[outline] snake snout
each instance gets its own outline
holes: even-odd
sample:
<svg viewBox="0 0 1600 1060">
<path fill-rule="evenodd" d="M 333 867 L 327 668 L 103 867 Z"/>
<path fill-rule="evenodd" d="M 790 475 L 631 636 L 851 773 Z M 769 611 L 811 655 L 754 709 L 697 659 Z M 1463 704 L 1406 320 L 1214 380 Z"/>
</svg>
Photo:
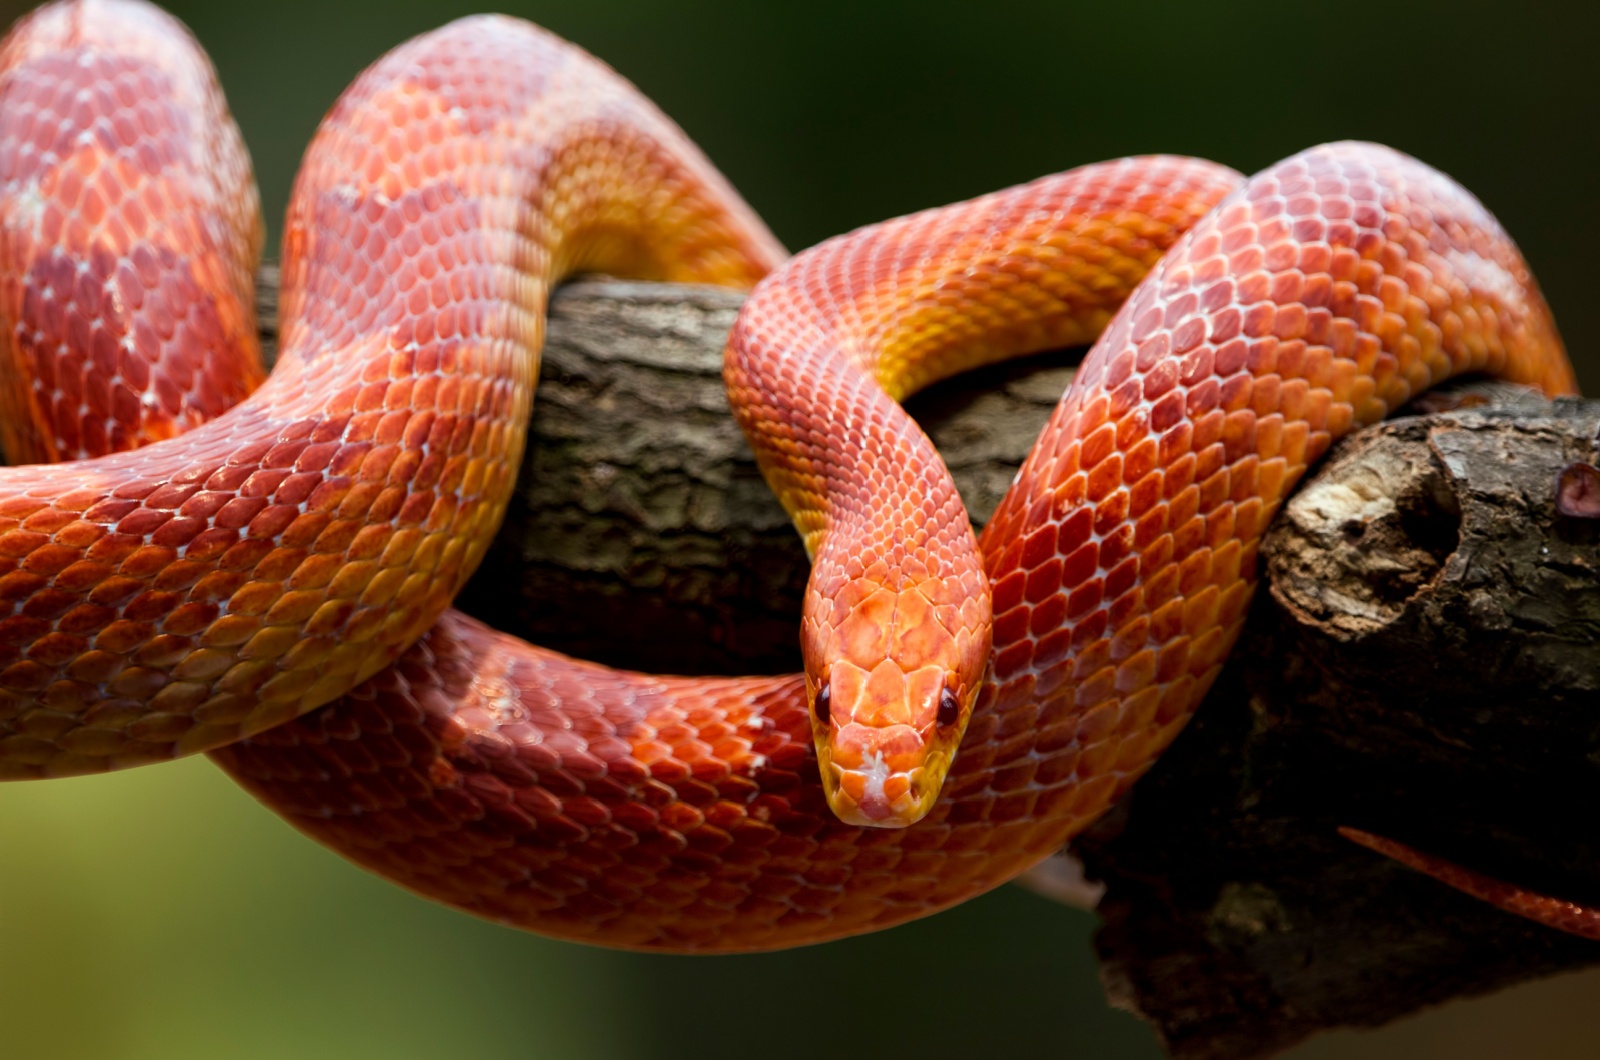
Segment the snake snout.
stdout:
<svg viewBox="0 0 1600 1060">
<path fill-rule="evenodd" d="M 828 785 L 836 813 L 848 823 L 881 827 L 903 827 L 921 818 L 926 811 L 925 802 L 930 802 L 925 765 L 929 748 L 919 733 L 909 726 L 898 724 L 877 728 L 851 722 L 834 734 L 832 763 L 833 783 Z M 931 794 L 937 795 L 938 785 L 936 781 Z"/>
<path fill-rule="evenodd" d="M 821 731 L 818 746 L 825 791 L 835 814 L 846 823 L 880 827 L 905 827 L 921 819 L 937 798 L 954 747 L 948 746 L 949 727 L 941 725 L 941 713 L 946 701 L 947 674 L 938 666 L 923 666 L 908 674 L 887 658 L 868 670 L 849 662 L 836 662 L 825 682 L 827 717 L 815 719 Z"/>
</svg>

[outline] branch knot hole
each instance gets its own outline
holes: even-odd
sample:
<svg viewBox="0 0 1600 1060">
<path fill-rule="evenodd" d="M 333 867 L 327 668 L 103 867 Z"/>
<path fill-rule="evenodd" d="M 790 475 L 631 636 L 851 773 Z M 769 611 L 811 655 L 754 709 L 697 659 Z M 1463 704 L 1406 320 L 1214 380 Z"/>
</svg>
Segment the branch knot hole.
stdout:
<svg viewBox="0 0 1600 1060">
<path fill-rule="evenodd" d="M 1283 516 L 1270 532 L 1268 573 L 1274 598 L 1300 620 L 1341 641 L 1363 637 L 1392 625 L 1404 612 L 1408 603 L 1437 578 L 1460 543 L 1461 511 L 1449 478 L 1420 438 L 1413 444 L 1377 446 L 1365 434 L 1338 448 L 1326 467 L 1287 503 Z"/>
</svg>

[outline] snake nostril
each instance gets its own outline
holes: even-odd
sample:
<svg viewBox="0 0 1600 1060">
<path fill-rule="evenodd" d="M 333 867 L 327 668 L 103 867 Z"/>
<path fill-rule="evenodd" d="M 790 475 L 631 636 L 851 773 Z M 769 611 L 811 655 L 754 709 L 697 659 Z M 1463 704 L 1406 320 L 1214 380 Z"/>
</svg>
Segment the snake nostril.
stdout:
<svg viewBox="0 0 1600 1060">
<path fill-rule="evenodd" d="M 941 692 L 937 716 L 937 724 L 942 727 L 947 727 L 955 725 L 959 718 L 959 702 L 954 693 L 948 688 L 944 688 Z"/>
<path fill-rule="evenodd" d="M 817 720 L 821 723 L 826 724 L 830 721 L 831 697 L 831 688 L 829 683 L 824 681 L 814 700 L 814 708 Z"/>
</svg>

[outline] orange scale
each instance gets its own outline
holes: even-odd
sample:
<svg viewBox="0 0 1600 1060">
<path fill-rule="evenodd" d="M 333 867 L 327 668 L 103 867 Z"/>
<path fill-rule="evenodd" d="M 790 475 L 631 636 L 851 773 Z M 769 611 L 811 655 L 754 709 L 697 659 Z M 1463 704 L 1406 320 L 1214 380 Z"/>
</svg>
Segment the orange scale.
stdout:
<svg viewBox="0 0 1600 1060">
<path fill-rule="evenodd" d="M 1121 485 L 1123 477 L 1123 456 L 1119 453 L 1110 453 L 1107 457 L 1094 463 L 1087 479 L 1085 499 L 1091 503 L 1099 503 L 1104 500 Z"/>
<path fill-rule="evenodd" d="M 1226 502 L 1231 494 L 1231 477 L 1229 468 L 1224 462 L 1225 458 L 1219 445 L 1215 450 L 1216 454 L 1215 459 L 1209 462 L 1217 468 L 1199 483 L 1196 494 L 1197 511 L 1202 514 L 1210 513 Z M 1203 464 L 1201 470 L 1205 469 Z"/>
<path fill-rule="evenodd" d="M 1187 391 L 1185 405 L 1195 436 L 1200 439 L 1199 445 L 1209 444 L 1209 433 L 1220 428 L 1221 413 L 1216 407 L 1222 399 L 1222 381 L 1217 379 L 1206 379 Z"/>
<path fill-rule="evenodd" d="M 1229 509 L 1232 505 L 1258 493 L 1257 476 L 1260 460 L 1254 453 L 1249 453 L 1234 461 L 1230 466 L 1227 477 L 1228 485 L 1227 502 L 1219 502 L 1218 510 L 1211 513 L 1210 518 L 1215 521 L 1220 511 Z"/>
</svg>

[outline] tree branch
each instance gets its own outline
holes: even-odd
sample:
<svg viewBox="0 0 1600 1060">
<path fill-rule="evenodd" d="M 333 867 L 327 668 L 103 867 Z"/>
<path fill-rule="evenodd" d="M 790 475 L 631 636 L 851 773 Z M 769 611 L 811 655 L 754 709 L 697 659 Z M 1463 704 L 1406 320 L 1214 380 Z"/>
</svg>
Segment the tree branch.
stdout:
<svg viewBox="0 0 1600 1060">
<path fill-rule="evenodd" d="M 1153 1023 L 1177 1058 L 1265 1057 L 1323 1027 L 1379 1024 L 1429 1004 L 1600 960 L 1600 946 L 1559 935 L 1484 906 L 1337 838 L 1336 825 L 1360 826 L 1554 894 L 1600 903 L 1600 827 L 1567 812 L 1600 788 L 1600 522 L 1557 513 L 1556 480 L 1565 466 L 1594 461 L 1600 403 L 1549 402 L 1505 390 L 1451 399 L 1457 411 L 1394 421 L 1345 441 L 1289 504 L 1263 547 L 1269 581 L 1235 656 L 1193 725 L 1124 803 L 1074 846 L 1107 889 L 1098 944 L 1109 996 Z M 503 629 L 572 654 L 639 669 L 702 673 L 770 672 L 797 668 L 796 622 L 808 564 L 796 535 L 764 484 L 727 410 L 720 379 L 721 346 L 740 296 L 717 289 L 589 281 L 564 288 L 553 300 L 543 374 L 517 497 L 496 543 L 459 605 Z M 944 453 L 975 519 L 987 518 L 1071 375 L 1062 357 L 1046 357 L 978 372 L 914 398 L 910 406 Z"/>
</svg>

